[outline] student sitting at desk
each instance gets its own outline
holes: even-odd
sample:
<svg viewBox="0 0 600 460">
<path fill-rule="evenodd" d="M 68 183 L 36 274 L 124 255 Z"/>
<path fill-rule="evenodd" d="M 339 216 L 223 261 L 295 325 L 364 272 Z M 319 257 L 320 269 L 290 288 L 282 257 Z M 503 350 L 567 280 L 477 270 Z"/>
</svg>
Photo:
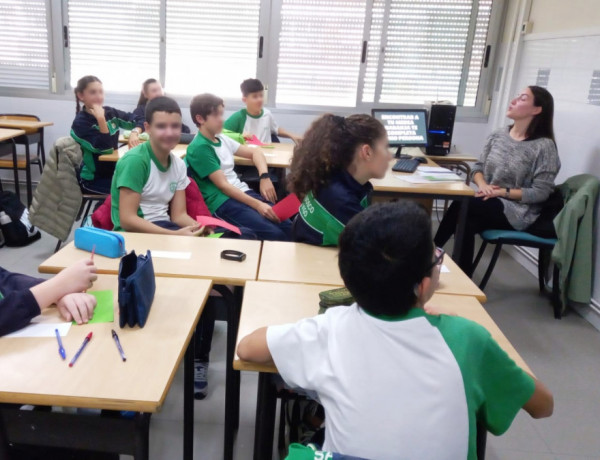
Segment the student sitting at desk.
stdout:
<svg viewBox="0 0 600 460">
<path fill-rule="evenodd" d="M 147 103 L 144 126 L 150 137 L 150 140 L 132 149 L 118 161 L 112 181 L 111 194 L 111 216 L 115 231 L 123 230 L 133 232 L 198 236 L 206 230 L 187 214 L 185 190 L 189 183 L 186 166 L 183 161 L 170 151 L 178 144 L 181 131 L 181 110 L 174 100 L 164 96 L 160 96 Z"/>
<path fill-rule="evenodd" d="M 49 280 L 40 279 L 21 274 L 10 272 L 0 267 L 0 336 L 8 334 L 24 327 L 43 310 L 55 304 L 62 317 L 67 321 L 75 321 L 79 324 L 87 323 L 92 316 L 96 303 L 96 297 L 83 292 L 91 287 L 93 282 L 97 279 L 96 268 L 91 259 L 87 258 L 65 269 Z"/>
<path fill-rule="evenodd" d="M 325 114 L 314 122 L 299 145 L 295 147 L 288 181 L 290 188 L 302 201 L 298 214 L 293 223 L 292 234 L 294 241 L 326 246 L 336 246 L 339 236 L 345 225 L 352 217 L 367 207 L 372 189 L 369 179 L 384 177 L 392 158 L 388 150 L 388 140 L 386 130 L 379 121 L 369 115 L 352 115 L 346 118 L 329 114 Z"/>
<path fill-rule="evenodd" d="M 147 103 L 157 97 L 164 96 L 164 92 L 160 82 L 153 78 L 146 79 L 142 86 L 137 106 L 133 113 L 137 120 L 137 127 L 144 130 L 144 122 L 146 121 L 145 112 Z M 134 140 L 130 142 L 130 146 L 136 146 L 143 142 L 136 135 Z M 190 133 L 190 128 L 186 125 L 182 123 L 180 132 L 188 134 Z"/>
<path fill-rule="evenodd" d="M 225 129 L 241 134 L 249 140 L 254 134 L 262 144 L 269 144 L 272 142 L 272 135 L 288 138 L 292 139 L 296 144 L 301 140 L 300 136 L 293 134 L 278 126 L 271 112 L 267 109 L 263 107 L 264 101 L 264 87 L 260 79 L 245 79 L 240 86 L 241 91 L 243 96 L 242 101 L 246 104 L 246 108 L 232 114 L 226 121 L 224 125 Z"/>
<path fill-rule="evenodd" d="M 239 227 L 247 227 L 262 240 L 290 241 L 291 221 L 280 222 L 271 205 L 278 199 L 268 173 L 265 156 L 261 150 L 243 145 L 222 134 L 224 105 L 223 100 L 211 94 L 204 94 L 193 97 L 190 108 L 192 118 L 199 128 L 199 132 L 188 147 L 185 161 L 189 167 L 192 177 L 196 182 L 211 213 L 224 220 Z M 241 181 L 234 170 L 234 155 L 251 159 L 260 174 L 260 195 L 250 189 L 246 183 Z"/>
<path fill-rule="evenodd" d="M 523 89 L 511 102 L 505 115 L 515 122 L 507 128 L 502 128 L 492 133 L 488 138 L 481 157 L 472 169 L 472 179 L 479 189 L 475 197 L 469 201 L 463 246 L 458 264 L 467 275 L 472 276 L 475 235 L 487 229 L 512 230 L 524 231 L 534 223 L 541 213 L 543 205 L 554 189 L 554 181 L 561 167 L 554 138 L 553 127 L 554 104 L 552 95 L 544 88 L 536 86 L 530 86 Z M 441 247 L 448 241 L 455 231 L 460 205 L 453 202 L 441 223 L 435 237 L 435 244 Z"/>
<path fill-rule="evenodd" d="M 136 126 L 139 120 L 131 113 L 124 112 L 104 105 L 104 95 L 101 81 L 96 76 L 85 76 L 78 80 L 76 88 L 74 89 L 76 101 L 76 116 L 72 124 L 71 137 L 80 144 L 83 154 L 80 176 L 80 184 L 83 191 L 94 194 L 109 194 L 114 167 L 114 162 L 99 162 L 99 156 L 105 154 L 111 154 L 118 146 L 119 128 L 132 130 L 128 145 L 132 146 L 142 129 Z M 79 107 L 82 102 L 84 107 Z"/>
<path fill-rule="evenodd" d="M 506 431 L 522 407 L 534 418 L 551 416 L 553 409 L 553 397 L 543 384 L 517 366 L 514 362 L 482 326 L 461 317 L 426 313 L 424 307 L 437 288 L 444 252 L 433 246 L 430 219 L 424 209 L 411 201 L 370 206 L 351 220 L 340 237 L 339 266 L 342 279 L 356 301 L 353 305 L 330 308 L 325 314 L 290 324 L 258 329 L 243 339 L 236 350 L 240 359 L 260 363 L 273 363 L 288 386 L 315 392 L 326 410 L 324 451 L 372 459 L 476 459 L 476 432 L 477 422 L 496 436 Z"/>
</svg>

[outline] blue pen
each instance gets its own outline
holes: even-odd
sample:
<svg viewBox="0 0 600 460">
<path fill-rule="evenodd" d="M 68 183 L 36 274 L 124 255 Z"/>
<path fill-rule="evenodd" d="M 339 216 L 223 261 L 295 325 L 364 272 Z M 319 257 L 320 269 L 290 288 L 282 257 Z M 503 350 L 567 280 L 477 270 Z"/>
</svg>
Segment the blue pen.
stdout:
<svg viewBox="0 0 600 460">
<path fill-rule="evenodd" d="M 63 360 L 67 359 L 66 358 L 66 353 L 62 343 L 60 335 L 58 329 L 55 329 L 55 332 L 58 343 L 59 349 L 58 348 L 59 353 Z"/>
<path fill-rule="evenodd" d="M 69 362 L 69 367 L 73 367 L 74 364 L 84 349 L 91 339 L 92 335 L 91 331 L 85 338 L 83 343 L 80 348 L 72 359 L 70 363 Z"/>
<path fill-rule="evenodd" d="M 114 339 L 119 352 L 123 362 L 127 361 L 126 360 L 126 357 L 123 350 L 119 340 L 119 338 L 117 334 L 114 330 L 111 330 L 113 339 Z"/>
</svg>

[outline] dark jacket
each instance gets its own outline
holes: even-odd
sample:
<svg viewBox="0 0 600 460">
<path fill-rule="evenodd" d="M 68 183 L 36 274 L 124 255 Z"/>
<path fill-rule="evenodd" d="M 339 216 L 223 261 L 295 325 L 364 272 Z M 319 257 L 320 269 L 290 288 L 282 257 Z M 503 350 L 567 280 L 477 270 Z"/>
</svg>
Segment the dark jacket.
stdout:
<svg viewBox="0 0 600 460">
<path fill-rule="evenodd" d="M 45 280 L 28 276 L 10 272 L 0 267 L 0 337 L 25 327 L 33 318 L 41 313 L 38 303 L 29 289 Z"/>
</svg>

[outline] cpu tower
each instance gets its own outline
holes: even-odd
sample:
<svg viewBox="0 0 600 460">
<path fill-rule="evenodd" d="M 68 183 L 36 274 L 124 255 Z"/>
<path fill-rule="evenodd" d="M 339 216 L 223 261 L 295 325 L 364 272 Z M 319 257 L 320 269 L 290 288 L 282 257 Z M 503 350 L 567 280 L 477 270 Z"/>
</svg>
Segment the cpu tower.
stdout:
<svg viewBox="0 0 600 460">
<path fill-rule="evenodd" d="M 450 151 L 457 106 L 453 105 L 439 104 L 432 104 L 430 108 L 428 130 L 428 145 L 426 151 L 427 155 L 440 156 L 448 155 Z"/>
</svg>

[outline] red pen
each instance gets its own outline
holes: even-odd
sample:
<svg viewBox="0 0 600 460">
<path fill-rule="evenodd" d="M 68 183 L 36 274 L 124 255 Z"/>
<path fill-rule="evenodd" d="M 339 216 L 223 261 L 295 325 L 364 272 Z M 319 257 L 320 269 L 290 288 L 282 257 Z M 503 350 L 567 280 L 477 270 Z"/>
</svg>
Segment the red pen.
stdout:
<svg viewBox="0 0 600 460">
<path fill-rule="evenodd" d="M 72 359 L 70 363 L 69 362 L 69 367 L 73 367 L 74 364 L 86 346 L 90 341 L 92 337 L 92 332 L 90 332 L 85 338 L 80 348 Z"/>
</svg>

